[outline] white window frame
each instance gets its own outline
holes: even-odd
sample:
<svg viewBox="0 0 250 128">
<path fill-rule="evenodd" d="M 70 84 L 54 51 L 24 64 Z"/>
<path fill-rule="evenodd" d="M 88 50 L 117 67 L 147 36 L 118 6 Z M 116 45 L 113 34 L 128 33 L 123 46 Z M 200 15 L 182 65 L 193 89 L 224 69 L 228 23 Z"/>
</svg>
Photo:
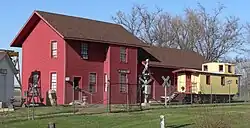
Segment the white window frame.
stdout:
<svg viewBox="0 0 250 128">
<path fill-rule="evenodd" d="M 127 61 L 127 48 L 125 47 L 120 47 L 120 62 L 126 63 Z"/>
<path fill-rule="evenodd" d="M 58 54 L 57 53 L 58 48 L 57 43 L 58 45 L 57 41 L 51 41 L 51 57 L 53 58 L 57 58 Z"/>
<path fill-rule="evenodd" d="M 97 92 L 97 87 L 96 89 L 97 85 L 97 73 L 92 72 L 90 73 L 89 73 L 89 92 L 93 93 Z M 96 76 L 94 78 L 94 82 L 90 80 L 93 79 L 92 76 Z M 91 89 L 90 88 L 91 87 L 93 87 L 93 90 Z"/>
<path fill-rule="evenodd" d="M 81 55 L 82 59 L 88 59 L 88 47 L 89 49 L 88 43 L 81 43 L 81 50 L 80 48 L 81 52 Z"/>
<path fill-rule="evenodd" d="M 129 74 L 120 72 L 119 75 L 119 79 L 120 87 L 119 88 L 120 92 L 125 93 L 127 92 L 128 80 L 128 75 Z M 124 80 L 121 78 L 124 77 Z"/>
<path fill-rule="evenodd" d="M 50 89 L 56 91 L 57 91 L 57 73 L 55 72 L 51 72 L 50 75 Z"/>
</svg>

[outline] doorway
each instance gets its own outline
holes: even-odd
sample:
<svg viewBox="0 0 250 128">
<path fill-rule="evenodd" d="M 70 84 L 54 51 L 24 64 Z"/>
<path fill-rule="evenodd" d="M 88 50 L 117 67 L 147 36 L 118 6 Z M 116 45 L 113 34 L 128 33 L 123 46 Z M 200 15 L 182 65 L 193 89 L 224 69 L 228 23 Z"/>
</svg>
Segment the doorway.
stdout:
<svg viewBox="0 0 250 128">
<path fill-rule="evenodd" d="M 73 81 L 74 83 L 73 84 L 75 85 L 73 85 L 75 89 L 74 92 L 74 100 L 79 100 L 80 98 L 80 91 L 77 89 L 81 88 L 80 85 L 80 83 L 81 77 L 74 77 Z"/>
<path fill-rule="evenodd" d="M 191 73 L 186 73 L 186 92 L 191 92 L 191 86 L 192 88 L 191 81 Z"/>
<path fill-rule="evenodd" d="M 10 91 L 8 90 L 6 90 L 6 75 L 2 74 L 0 74 L 0 102 L 7 102 L 7 97 L 6 99 L 7 95 L 6 97 L 6 91 Z"/>
</svg>

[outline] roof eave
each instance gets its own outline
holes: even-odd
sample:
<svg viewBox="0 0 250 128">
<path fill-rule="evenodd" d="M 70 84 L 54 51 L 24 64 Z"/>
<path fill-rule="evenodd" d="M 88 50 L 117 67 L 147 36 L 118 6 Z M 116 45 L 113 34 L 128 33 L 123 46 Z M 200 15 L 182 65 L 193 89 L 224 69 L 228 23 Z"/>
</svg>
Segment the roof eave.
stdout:
<svg viewBox="0 0 250 128">
<path fill-rule="evenodd" d="M 104 43 L 117 45 L 121 45 L 135 47 L 139 48 L 144 47 L 150 47 L 146 45 L 145 44 L 139 45 L 130 44 L 119 42 L 120 43 L 108 41 L 103 40 L 89 39 L 83 38 L 69 37 L 64 37 L 65 40 L 73 40 L 84 41 L 93 42 Z"/>
<path fill-rule="evenodd" d="M 25 29 L 31 29 L 26 27 L 28 27 L 28 24 L 32 24 L 32 19 L 37 17 L 34 17 L 37 16 L 39 17 L 37 18 L 40 18 L 42 20 L 51 28 L 61 37 L 64 38 L 62 34 L 60 33 L 51 25 L 35 10 L 35 12 L 34 10 L 31 16 L 30 16 L 24 25 L 15 37 L 13 41 L 11 42 L 10 46 L 13 47 L 22 47 L 22 44 L 23 42 L 19 40 L 26 40 L 21 38 L 26 38 L 24 37 L 20 37 L 22 33 L 22 31 L 23 33 Z M 34 25 L 36 22 L 33 22 Z M 35 18 L 34 20 L 36 20 Z M 40 19 L 38 19 L 36 19 L 38 20 Z"/>
<path fill-rule="evenodd" d="M 188 68 L 186 67 L 181 67 L 168 65 L 165 65 L 161 64 L 163 65 L 159 64 L 149 64 L 150 67 L 154 67 L 167 68 L 172 68 L 179 69 Z M 191 68 L 194 69 L 202 69 L 200 68 Z"/>
<path fill-rule="evenodd" d="M 9 65 L 11 68 L 14 74 L 17 74 L 18 72 L 11 59 L 8 55 L 7 53 L 3 53 L 6 55 L 2 56 L 4 57 L 0 59 L 0 61 L 4 59 L 5 57 L 6 59 L 10 65 Z"/>
<path fill-rule="evenodd" d="M 29 23 L 34 16 L 35 12 L 34 10 L 33 12 L 26 22 L 19 31 L 12 42 L 11 42 L 10 46 L 13 47 L 22 47 L 22 45 L 17 42 L 17 39 L 21 33 L 22 32 L 23 32 L 28 23 Z"/>
</svg>

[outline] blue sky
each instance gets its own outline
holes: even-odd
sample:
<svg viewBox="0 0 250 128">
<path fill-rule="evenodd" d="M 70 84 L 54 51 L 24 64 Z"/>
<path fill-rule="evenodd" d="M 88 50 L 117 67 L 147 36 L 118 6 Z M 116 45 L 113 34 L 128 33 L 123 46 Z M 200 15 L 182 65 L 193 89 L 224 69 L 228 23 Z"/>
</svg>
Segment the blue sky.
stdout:
<svg viewBox="0 0 250 128">
<path fill-rule="evenodd" d="M 193 8 L 197 7 L 197 2 L 199 2 L 205 7 L 210 10 L 218 6 L 218 2 L 223 4 L 227 7 L 224 11 L 222 17 L 231 15 L 238 16 L 241 20 L 242 23 L 250 21 L 249 10 L 250 0 L 209 0 L 211 1 L 205 0 L 169 0 L 115 0 L 61 0 L 8 0 L 6 1 L 1 1 L 0 6 L 0 18 L 1 16 L 0 25 L 0 48 L 10 48 L 9 45 L 10 43 L 24 24 L 34 10 L 41 10 L 54 12 L 61 13 L 99 20 L 112 22 L 111 17 L 113 15 L 119 10 L 123 11 L 128 12 L 134 4 L 142 4 L 146 5 L 149 9 L 153 9 L 157 6 L 172 14 L 180 14 L 183 12 L 184 8 L 189 7 Z"/>
</svg>

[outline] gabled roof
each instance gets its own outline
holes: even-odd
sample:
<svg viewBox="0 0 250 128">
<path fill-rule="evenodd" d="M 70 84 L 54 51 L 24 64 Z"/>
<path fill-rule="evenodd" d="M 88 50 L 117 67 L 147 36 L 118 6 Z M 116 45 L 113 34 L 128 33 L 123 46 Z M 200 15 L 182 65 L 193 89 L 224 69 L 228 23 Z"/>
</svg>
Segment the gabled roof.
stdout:
<svg viewBox="0 0 250 128">
<path fill-rule="evenodd" d="M 11 59 L 6 52 L 4 52 L 0 51 L 0 63 L 3 59 L 4 60 L 5 57 L 7 61 L 13 72 L 14 73 L 15 73 L 16 75 L 17 71 L 12 61 L 11 60 Z M 1 68 L 1 67 L 0 66 L 0 68 Z"/>
<path fill-rule="evenodd" d="M 64 39 L 70 39 L 77 40 L 90 41 L 104 43 L 109 43 L 123 45 L 139 47 L 144 46 L 148 46 L 136 37 L 134 36 L 124 28 L 120 25 L 101 21 L 94 20 L 78 17 L 65 15 L 42 11 L 34 11 L 34 12 L 17 36 L 11 44 L 12 47 L 21 47 L 23 42 L 25 39 L 36 25 L 41 18 L 43 20 L 53 29 Z"/>
<path fill-rule="evenodd" d="M 165 48 L 153 46 L 152 46 L 148 48 L 142 48 L 146 51 L 151 54 L 159 60 L 161 62 L 149 62 L 149 65 L 153 67 L 158 67 L 175 68 L 188 68 L 201 69 L 202 67 L 202 65 L 205 61 L 204 57 L 195 52 L 191 51 L 183 50 L 172 48 Z"/>
<path fill-rule="evenodd" d="M 64 39 L 88 41 L 96 42 L 113 44 L 130 46 L 139 47 L 143 49 L 159 60 L 159 62 L 150 62 L 150 65 L 155 67 L 190 68 L 200 69 L 202 64 L 204 62 L 204 58 L 200 55 L 194 52 L 181 50 L 177 49 L 167 48 L 162 48 L 151 46 L 149 46 L 133 35 L 120 25 L 116 24 L 99 21 L 84 18 L 53 13 L 41 11 L 34 11 L 32 15 L 13 41 L 11 44 L 12 47 L 22 47 L 22 44 L 40 20 L 42 20 L 46 23 L 60 36 Z"/>
</svg>

